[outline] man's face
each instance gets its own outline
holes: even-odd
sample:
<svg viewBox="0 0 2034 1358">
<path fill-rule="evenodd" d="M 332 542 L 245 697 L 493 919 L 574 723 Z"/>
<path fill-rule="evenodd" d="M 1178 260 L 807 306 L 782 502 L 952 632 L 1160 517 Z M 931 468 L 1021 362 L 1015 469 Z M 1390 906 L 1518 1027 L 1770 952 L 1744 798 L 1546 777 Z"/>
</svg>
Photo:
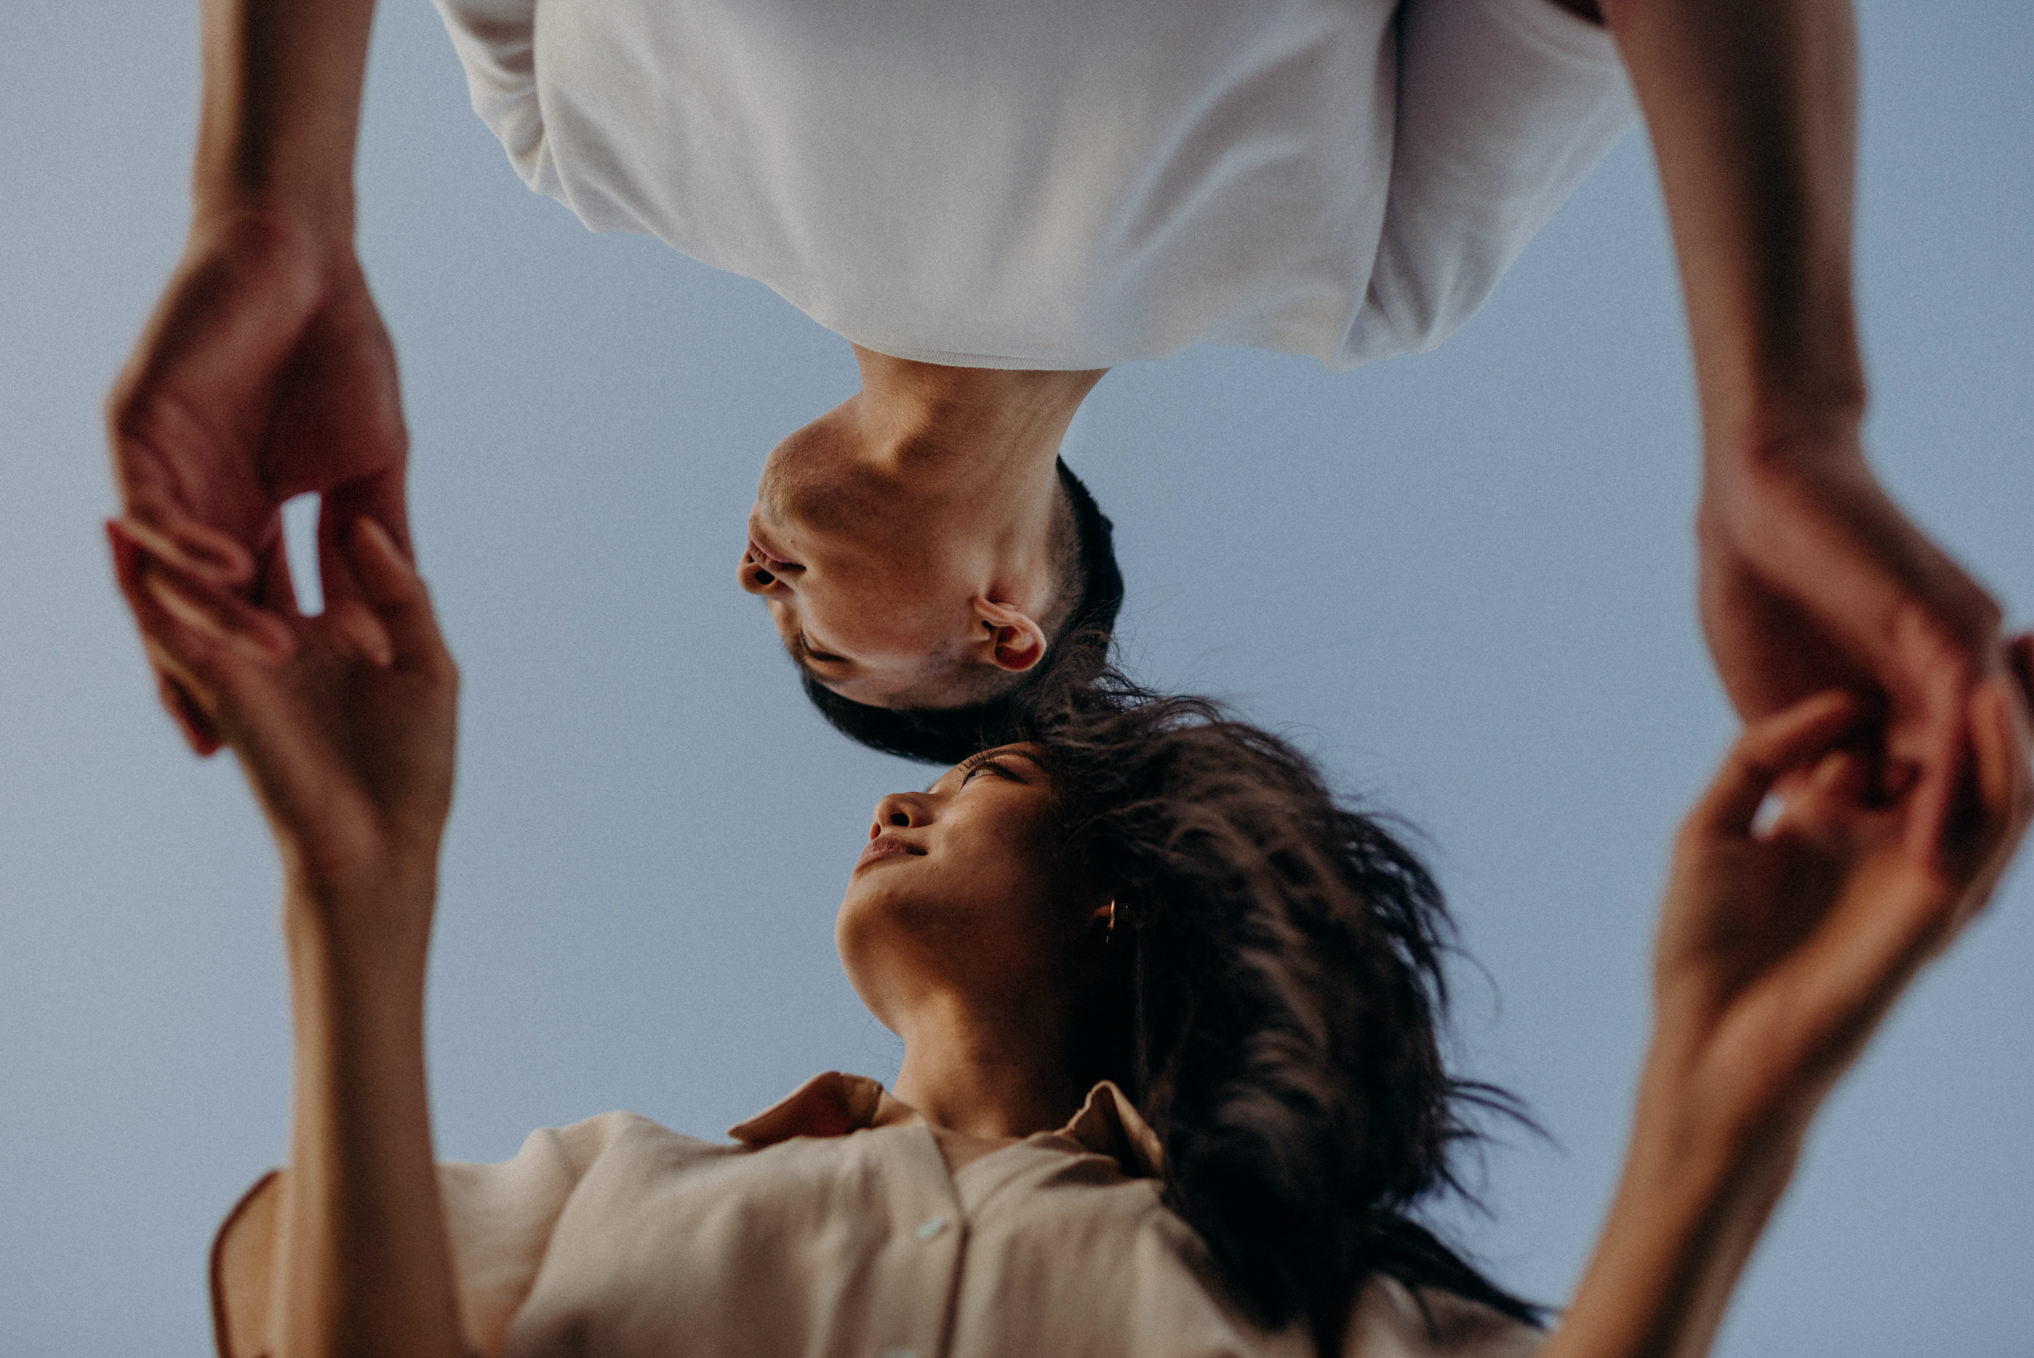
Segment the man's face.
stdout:
<svg viewBox="0 0 2034 1358">
<path fill-rule="evenodd" d="M 911 485 L 889 484 L 842 452 L 848 430 L 836 411 L 783 440 L 765 462 L 738 572 L 741 588 L 763 599 L 787 651 L 826 686 L 850 700 L 879 706 L 944 707 L 970 701 L 985 681 L 993 681 L 992 633 L 979 616 L 975 598 L 981 557 L 956 540 L 954 528 L 915 512 Z"/>
</svg>

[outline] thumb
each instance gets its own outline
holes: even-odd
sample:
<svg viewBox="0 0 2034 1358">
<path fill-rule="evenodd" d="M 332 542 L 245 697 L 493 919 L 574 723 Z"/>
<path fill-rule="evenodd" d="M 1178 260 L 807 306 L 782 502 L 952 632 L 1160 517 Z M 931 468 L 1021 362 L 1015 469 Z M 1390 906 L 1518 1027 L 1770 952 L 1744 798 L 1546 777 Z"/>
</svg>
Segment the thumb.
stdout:
<svg viewBox="0 0 2034 1358">
<path fill-rule="evenodd" d="M 1853 728 L 1864 712 L 1860 699 L 1843 690 L 1830 690 L 1807 698 L 1748 727 L 1727 754 L 1714 780 L 1698 801 L 1688 820 L 1689 828 L 1718 837 L 1740 837 L 1749 834 L 1761 804 L 1782 776 L 1810 765 Z"/>
<path fill-rule="evenodd" d="M 2034 713 L 2034 632 L 2014 638 L 2008 645 L 2008 668 L 2018 686 L 2023 711 Z"/>
<path fill-rule="evenodd" d="M 354 574 L 360 586 L 362 600 L 374 611 L 386 629 L 397 668 L 422 669 L 449 663 L 450 657 L 437 624 L 426 587 L 387 529 L 375 519 L 364 517 L 354 520 L 349 545 Z"/>
</svg>

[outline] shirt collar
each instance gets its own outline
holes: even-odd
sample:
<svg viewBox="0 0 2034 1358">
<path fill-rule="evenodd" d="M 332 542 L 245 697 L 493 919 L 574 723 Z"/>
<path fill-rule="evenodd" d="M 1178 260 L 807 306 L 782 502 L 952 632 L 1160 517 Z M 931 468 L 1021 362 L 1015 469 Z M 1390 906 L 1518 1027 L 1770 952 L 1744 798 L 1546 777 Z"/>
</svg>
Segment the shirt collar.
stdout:
<svg viewBox="0 0 2034 1358">
<path fill-rule="evenodd" d="M 801 1136 L 827 1137 L 918 1120 L 918 1112 L 892 1095 L 876 1080 L 840 1072 L 825 1072 L 811 1078 L 785 1098 L 755 1116 L 730 1128 L 727 1135 L 753 1149 Z M 1086 1151 L 1112 1158 L 1129 1178 L 1161 1178 L 1164 1153 L 1159 1139 L 1115 1082 L 1105 1080 L 1092 1087 L 1078 1112 L 1057 1132 L 1041 1134 L 1069 1139 Z"/>
</svg>

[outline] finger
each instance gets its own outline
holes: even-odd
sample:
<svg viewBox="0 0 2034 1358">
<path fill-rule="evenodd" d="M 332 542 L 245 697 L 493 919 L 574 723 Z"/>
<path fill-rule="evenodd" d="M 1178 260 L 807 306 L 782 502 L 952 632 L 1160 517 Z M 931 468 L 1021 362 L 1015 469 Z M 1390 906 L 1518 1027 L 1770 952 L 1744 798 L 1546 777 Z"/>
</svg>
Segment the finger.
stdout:
<svg viewBox="0 0 2034 1358">
<path fill-rule="evenodd" d="M 2030 769 L 2030 733 L 2010 683 L 1994 680 L 1982 684 L 1972 700 L 1971 735 L 1977 817 L 1968 855 L 1975 887 L 1973 907 L 1980 902 L 2009 860 L 2034 811 L 2034 769 Z"/>
<path fill-rule="evenodd" d="M 1871 792 L 1871 770 L 1866 757 L 1855 750 L 1840 748 L 1826 753 L 1806 772 L 1788 776 L 1777 783 L 1774 793 L 1782 799 L 1781 813 L 1767 831 L 1767 837 L 1799 836 L 1818 844 L 1835 844 L 1854 834 L 1864 820 L 1873 819 L 1867 809 Z"/>
<path fill-rule="evenodd" d="M 209 757 L 222 748 L 223 742 L 215 725 L 184 688 L 163 669 L 156 666 L 155 673 L 159 698 L 187 744 L 200 757 Z M 155 657 L 150 655 L 152 666 Z"/>
<path fill-rule="evenodd" d="M 117 579 L 131 607 L 141 608 L 140 587 L 146 575 L 167 572 L 183 586 L 178 592 L 180 603 L 188 605 L 180 620 L 253 658 L 272 663 L 288 659 L 295 651 L 295 634 L 282 617 L 254 605 L 156 557 L 133 531 L 129 521 L 108 521 L 107 529 L 114 553 Z"/>
<path fill-rule="evenodd" d="M 245 644 L 232 636 L 221 638 L 205 624 L 209 619 L 200 596 L 209 590 L 152 560 L 114 524 L 107 525 L 124 591 L 133 610 L 150 663 L 157 673 L 159 694 L 195 752 L 203 756 L 213 753 L 224 743 L 225 729 L 219 698 L 226 685 L 242 680 L 235 671 L 251 662 L 265 670 L 271 664 L 265 655 L 249 655 Z"/>
<path fill-rule="evenodd" d="M 214 754 L 223 743 L 216 725 L 162 664 L 146 636 L 152 626 L 162 626 L 159 605 L 140 587 L 145 552 L 123 524 L 108 520 L 104 525 L 115 569 L 117 585 L 143 631 L 144 648 L 155 676 L 159 700 L 191 750 L 202 758 Z"/>
<path fill-rule="evenodd" d="M 394 645 L 387 627 L 371 608 L 358 599 L 343 599 L 324 610 L 325 624 L 352 646 L 355 651 L 377 668 L 387 669 L 395 664 Z"/>
<path fill-rule="evenodd" d="M 415 563 L 415 553 L 407 516 L 406 463 L 400 462 L 373 476 L 361 478 L 334 489 L 328 497 L 345 519 L 370 518 L 383 527 L 405 559 Z"/>
<path fill-rule="evenodd" d="M 258 664 L 268 664 L 268 657 L 241 646 L 230 634 L 222 636 L 213 629 L 208 606 L 188 588 L 159 568 L 143 572 L 141 590 L 154 606 L 154 615 L 143 622 L 147 640 L 159 645 L 175 663 L 175 677 L 208 713 L 213 709 L 212 691 L 218 688 L 221 653 L 230 651 Z"/>
<path fill-rule="evenodd" d="M 424 584 L 387 531 L 374 519 L 362 518 L 355 521 L 352 544 L 355 573 L 366 601 L 380 618 L 393 644 L 396 665 L 407 668 L 441 663 L 449 658 Z"/>
<path fill-rule="evenodd" d="M 130 534 L 157 559 L 185 573 L 227 588 L 244 586 L 255 574 L 254 554 L 232 536 L 191 516 L 174 504 L 154 496 L 135 497 L 120 521 Z"/>
<path fill-rule="evenodd" d="M 274 745 L 276 734 L 273 714 L 263 717 L 264 709 L 272 708 L 276 668 L 265 662 L 255 662 L 179 620 L 181 586 L 159 567 L 145 574 L 141 591 L 154 609 L 144 620 L 144 642 L 151 661 L 173 691 L 180 708 L 218 734 L 201 753 L 211 753 L 224 744 L 232 744 L 245 762 L 264 744 Z"/>
<path fill-rule="evenodd" d="M 2034 632 L 2019 636 L 2008 643 L 2008 668 L 2018 683 L 2023 714 L 2034 712 Z"/>
<path fill-rule="evenodd" d="M 1716 835 L 1742 836 L 1750 833 L 1759 808 L 1777 780 L 1829 751 L 1859 720 L 1864 707 L 1856 697 L 1839 689 L 1812 696 L 1747 728 L 1725 758 L 1718 773 L 1689 816 L 1689 828 Z"/>
<path fill-rule="evenodd" d="M 318 534 L 325 595 L 328 602 L 362 594 L 351 560 L 354 528 L 359 519 L 372 519 L 384 528 L 405 560 L 414 562 L 414 552 L 408 529 L 403 468 L 400 464 L 380 474 L 349 482 L 325 492 L 321 498 Z"/>
<path fill-rule="evenodd" d="M 295 635 L 279 617 L 159 565 L 143 573 L 142 582 L 159 604 L 182 625 L 258 663 L 275 664 L 288 660 L 295 650 Z"/>
<path fill-rule="evenodd" d="M 1950 870 L 1941 857 L 1948 845 L 1952 821 L 1961 799 L 1967 796 L 1971 753 L 1970 696 L 1960 696 L 1953 716 L 1933 712 L 1918 738 L 1924 741 L 1918 752 L 1916 781 L 1908 796 L 1903 851 L 1908 860 L 1938 874 Z"/>
<path fill-rule="evenodd" d="M 257 557 L 254 585 L 254 600 L 261 608 L 286 618 L 296 619 L 302 616 L 288 558 L 287 546 L 282 529 L 281 514 L 278 510 L 264 536 L 265 544 Z"/>
</svg>

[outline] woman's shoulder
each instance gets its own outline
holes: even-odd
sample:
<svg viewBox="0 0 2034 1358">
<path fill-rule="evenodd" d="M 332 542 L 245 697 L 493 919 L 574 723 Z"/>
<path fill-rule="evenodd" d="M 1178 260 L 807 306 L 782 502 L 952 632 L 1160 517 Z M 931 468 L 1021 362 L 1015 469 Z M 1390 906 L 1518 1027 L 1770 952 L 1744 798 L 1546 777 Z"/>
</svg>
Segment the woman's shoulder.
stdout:
<svg viewBox="0 0 2034 1358">
<path fill-rule="evenodd" d="M 510 1159 L 492 1162 L 444 1161 L 438 1167 L 444 1221 L 454 1257 L 470 1346 L 479 1352 L 494 1352 L 510 1316 L 529 1288 L 559 1215 L 590 1174 L 627 1179 L 737 1150 L 737 1146 L 686 1136 L 632 1112 L 610 1111 L 569 1124 L 532 1131 Z M 214 1238 L 209 1269 L 215 1336 L 221 1354 L 234 1358 L 264 1351 L 279 1209 L 287 1170 L 270 1170 L 256 1181 L 229 1212 Z"/>
<path fill-rule="evenodd" d="M 1476 1301 L 1436 1287 L 1413 1287 L 1377 1274 L 1364 1284 L 1351 1315 L 1342 1348 L 1342 1358 L 1529 1358 L 1545 1339 L 1545 1332 Z"/>
</svg>

